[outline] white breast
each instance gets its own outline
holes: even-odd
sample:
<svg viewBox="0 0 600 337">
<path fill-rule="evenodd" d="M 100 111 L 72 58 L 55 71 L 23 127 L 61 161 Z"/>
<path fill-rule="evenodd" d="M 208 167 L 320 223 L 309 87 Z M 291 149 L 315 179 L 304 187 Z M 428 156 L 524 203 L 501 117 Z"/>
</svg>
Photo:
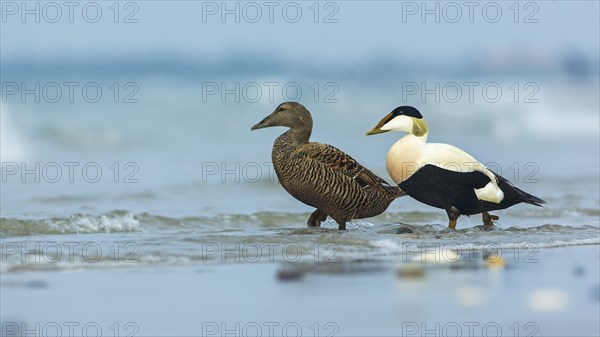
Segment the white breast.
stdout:
<svg viewBox="0 0 600 337">
<path fill-rule="evenodd" d="M 393 145 L 388 152 L 386 163 L 387 169 L 389 174 L 395 183 L 398 184 L 406 180 L 422 166 L 422 158 L 424 154 L 426 145 L 424 137 L 417 137 L 411 134 L 408 134 Z"/>
</svg>

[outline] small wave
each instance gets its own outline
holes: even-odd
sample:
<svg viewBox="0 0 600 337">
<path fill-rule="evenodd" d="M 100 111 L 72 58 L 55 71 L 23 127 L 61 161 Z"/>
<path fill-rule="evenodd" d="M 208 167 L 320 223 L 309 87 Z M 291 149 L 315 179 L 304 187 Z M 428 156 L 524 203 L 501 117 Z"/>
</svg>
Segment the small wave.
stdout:
<svg viewBox="0 0 600 337">
<path fill-rule="evenodd" d="M 507 214 L 517 217 L 553 218 L 570 217 L 581 216 L 600 217 L 600 210 L 598 209 L 581 208 L 563 209 L 535 208 L 529 208 L 531 209 L 513 210 L 507 211 Z"/>
<path fill-rule="evenodd" d="M 194 216 L 177 218 L 146 213 L 136 214 L 121 210 L 117 210 L 105 214 L 95 215 L 76 214 L 65 217 L 56 217 L 48 219 L 34 219 L 0 218 L 0 236 L 4 238 L 9 237 L 54 234 L 70 234 L 93 233 L 123 232 L 142 231 L 142 223 L 145 229 L 165 229 L 188 228 L 201 229 L 206 233 L 211 231 L 220 232 L 226 231 L 233 233 L 242 230 L 261 228 L 267 229 L 276 228 L 295 227 L 300 224 L 305 224 L 309 214 L 299 213 L 271 212 L 259 212 L 252 214 L 224 214 L 213 216 Z"/>
<path fill-rule="evenodd" d="M 92 233 L 125 232 L 140 231 L 141 227 L 139 219 L 131 213 L 123 211 L 114 211 L 106 214 L 96 215 L 89 215 L 77 214 L 66 217 L 59 217 L 48 219 L 42 219 L 36 220 L 30 219 L 0 218 L 0 236 L 4 238 L 8 237 L 51 234 L 69 234 Z"/>
<path fill-rule="evenodd" d="M 252 231 L 264 231 L 275 230 L 288 235 L 301 234 L 315 234 L 315 228 L 306 229 L 305 225 L 310 213 L 269 212 L 259 212 L 248 214 L 222 214 L 211 216 L 172 217 L 147 213 L 134 214 L 123 210 L 118 210 L 98 215 L 76 214 L 64 217 L 40 219 L 1 218 L 0 236 L 5 237 L 56 234 L 98 233 L 111 232 L 128 232 L 145 230 L 180 229 L 184 230 L 189 229 L 207 234 L 247 235 Z M 372 219 L 356 220 L 348 224 L 349 231 L 365 233 L 396 234 L 400 226 L 409 226 L 414 235 L 435 236 L 445 236 L 461 235 L 464 231 L 476 233 L 480 231 L 478 227 L 465 228 L 455 232 L 445 232 L 447 217 L 439 212 L 388 212 Z M 521 232 L 548 231 L 558 233 L 584 229 L 596 228 L 598 211 L 589 209 L 577 209 L 573 210 L 536 210 L 532 212 L 527 210 L 509 214 L 514 218 L 521 219 L 563 219 L 574 216 L 581 216 L 597 218 L 586 226 L 546 225 L 537 227 L 523 226 L 509 227 L 503 231 Z M 322 223 L 321 229 L 326 230 L 337 229 L 337 224 L 330 219 Z"/>
<path fill-rule="evenodd" d="M 482 230 L 480 226 L 449 230 L 444 225 L 370 222 L 363 220 L 354 222 L 346 231 L 339 231 L 335 222 L 328 220 L 319 228 L 308 228 L 305 224 L 307 213 L 262 212 L 251 214 L 232 214 L 202 217 L 186 217 L 176 218 L 144 213 L 136 215 L 125 211 L 114 211 L 109 213 L 94 216 L 77 214 L 69 217 L 35 220 L 2 219 L 2 243 L 19 250 L 3 252 L 0 272 L 77 270 L 81 269 L 187 265 L 205 265 L 229 263 L 266 263 L 291 262 L 295 263 L 346 262 L 369 260 L 407 261 L 432 254 L 454 262 L 456 256 L 474 252 L 482 259 L 487 254 L 499 252 L 512 259 L 534 256 L 539 249 L 600 244 L 600 227 L 590 225 L 576 226 L 549 224 L 533 227 L 513 227 L 489 231 Z M 85 248 L 89 244 L 101 253 L 97 259 L 91 259 Z M 35 234 L 63 234 L 62 240 L 56 237 L 46 238 L 31 237 Z M 73 254 L 65 248 L 65 242 L 78 242 Z M 85 238 L 72 236 L 79 233 L 109 233 Z M 62 255 L 53 254 L 57 247 L 63 251 Z M 112 235 L 116 232 L 133 232 L 126 235 Z M 7 236 L 24 236 L 30 237 L 3 239 Z M 120 255 L 115 256 L 115 247 L 119 247 Z M 412 214 L 407 217 L 422 216 L 424 214 Z"/>
<path fill-rule="evenodd" d="M 372 242 L 373 246 L 377 247 L 376 254 L 391 255 L 400 255 L 408 253 L 427 253 L 433 250 L 479 251 L 500 250 L 537 250 L 537 249 L 600 244 L 600 228 L 588 225 L 578 227 L 554 224 L 547 224 L 529 228 L 513 227 L 490 231 L 485 231 L 478 227 L 455 230 L 449 230 L 436 225 L 414 225 L 402 224 L 394 228 L 409 229 L 401 234 L 378 239 Z M 392 228 L 386 228 L 382 233 L 393 234 Z"/>
</svg>

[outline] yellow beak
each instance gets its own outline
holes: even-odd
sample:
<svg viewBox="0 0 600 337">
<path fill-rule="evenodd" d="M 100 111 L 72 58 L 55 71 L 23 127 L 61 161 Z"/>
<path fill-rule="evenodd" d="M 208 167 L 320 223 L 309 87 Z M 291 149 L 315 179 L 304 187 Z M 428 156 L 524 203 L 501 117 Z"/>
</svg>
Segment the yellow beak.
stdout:
<svg viewBox="0 0 600 337">
<path fill-rule="evenodd" d="M 391 117 L 392 113 L 390 113 L 384 117 L 378 124 L 366 133 L 367 136 L 377 134 L 388 132 L 390 130 L 381 130 L 381 128 L 388 120 Z"/>
<path fill-rule="evenodd" d="M 378 127 L 377 126 L 367 132 L 366 134 L 367 136 L 372 135 L 388 132 L 390 130 L 382 130 Z"/>
</svg>

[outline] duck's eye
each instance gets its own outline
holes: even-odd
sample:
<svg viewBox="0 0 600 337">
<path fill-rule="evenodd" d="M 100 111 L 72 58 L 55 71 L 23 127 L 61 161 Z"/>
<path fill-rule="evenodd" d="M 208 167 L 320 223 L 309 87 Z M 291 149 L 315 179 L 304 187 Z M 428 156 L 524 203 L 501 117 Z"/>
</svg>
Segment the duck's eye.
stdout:
<svg viewBox="0 0 600 337">
<path fill-rule="evenodd" d="M 284 107 L 280 106 L 277 110 L 277 112 L 283 111 L 284 109 Z"/>
</svg>

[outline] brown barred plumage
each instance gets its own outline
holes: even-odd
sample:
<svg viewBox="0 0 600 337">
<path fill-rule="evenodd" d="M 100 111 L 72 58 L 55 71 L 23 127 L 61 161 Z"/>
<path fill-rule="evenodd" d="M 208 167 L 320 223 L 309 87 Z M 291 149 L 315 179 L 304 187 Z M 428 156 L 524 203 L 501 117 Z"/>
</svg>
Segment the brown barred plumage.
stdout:
<svg viewBox="0 0 600 337">
<path fill-rule="evenodd" d="M 317 226 L 329 216 L 337 222 L 340 229 L 345 229 L 345 223 L 350 220 L 375 216 L 382 213 L 394 199 L 405 194 L 398 187 L 390 185 L 344 152 L 330 145 L 308 141 L 312 131 L 312 118 L 308 110 L 299 103 L 286 102 L 279 105 L 273 113 L 254 126 L 251 130 L 274 126 L 286 126 L 291 128 L 275 140 L 272 152 L 272 161 L 280 183 L 292 196 L 306 204 L 318 208 L 311 215 L 308 221 L 308 226 Z"/>
</svg>

